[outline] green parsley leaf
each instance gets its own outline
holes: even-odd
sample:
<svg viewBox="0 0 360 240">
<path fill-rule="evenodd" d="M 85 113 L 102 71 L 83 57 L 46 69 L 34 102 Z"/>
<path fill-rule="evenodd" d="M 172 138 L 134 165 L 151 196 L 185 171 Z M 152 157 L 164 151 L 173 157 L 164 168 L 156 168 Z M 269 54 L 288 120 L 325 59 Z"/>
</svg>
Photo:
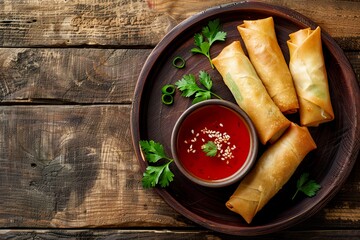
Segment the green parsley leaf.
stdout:
<svg viewBox="0 0 360 240">
<path fill-rule="evenodd" d="M 220 32 L 217 32 L 213 38 L 211 40 L 210 44 L 211 46 L 213 42 L 218 41 L 225 41 L 227 33 L 222 31 L 218 31 Z"/>
<path fill-rule="evenodd" d="M 210 48 L 210 44 L 207 42 L 202 42 L 200 46 L 200 49 L 202 53 L 209 53 Z"/>
<path fill-rule="evenodd" d="M 179 80 L 175 83 L 178 89 L 182 92 L 182 96 L 186 97 L 190 97 L 194 96 L 193 104 L 209 99 L 213 96 L 217 98 L 221 99 L 221 97 L 211 91 L 212 85 L 212 81 L 210 75 L 204 71 L 200 71 L 199 74 L 199 81 L 205 88 L 206 89 L 202 88 L 197 84 L 195 76 L 191 74 L 185 75 Z"/>
<path fill-rule="evenodd" d="M 216 19 L 212 21 L 209 21 L 208 26 L 203 27 L 202 32 L 202 33 L 206 38 L 211 39 L 213 38 L 214 34 L 220 30 L 220 23 L 219 19 Z"/>
<path fill-rule="evenodd" d="M 193 74 L 183 75 L 182 79 L 178 80 L 175 84 L 180 91 L 182 92 L 182 96 L 186 97 L 190 97 L 196 93 L 197 92 L 203 90 L 197 85 L 195 77 Z"/>
<path fill-rule="evenodd" d="M 157 143 L 152 140 L 148 141 L 140 141 L 139 143 L 141 148 L 145 155 L 145 157 L 149 162 L 154 163 L 161 159 L 166 158 L 167 158 L 163 147 L 161 144 Z"/>
<path fill-rule="evenodd" d="M 301 186 L 302 186 L 307 182 L 309 177 L 309 173 L 303 173 L 300 177 L 298 181 L 297 182 L 297 188 L 301 188 Z"/>
<path fill-rule="evenodd" d="M 212 81 L 210 75 L 206 72 L 204 71 L 200 71 L 199 74 L 199 79 L 200 83 L 208 90 L 211 90 L 212 86 Z"/>
<path fill-rule="evenodd" d="M 211 98 L 211 93 L 208 91 L 199 91 L 201 92 L 197 92 L 195 95 L 195 97 L 193 101 L 193 104 L 206 100 Z"/>
<path fill-rule="evenodd" d="M 297 190 L 294 195 L 293 194 L 292 200 L 295 198 L 298 192 L 302 192 L 309 197 L 311 197 L 315 196 L 317 192 L 321 187 L 320 185 L 313 180 L 309 180 L 309 173 L 303 173 L 300 177 L 297 182 Z"/>
<path fill-rule="evenodd" d="M 155 187 L 159 182 L 161 187 L 165 187 L 168 186 L 171 181 L 173 181 L 174 174 L 171 171 L 169 167 L 170 163 L 173 161 L 169 161 L 169 162 L 163 165 L 159 166 L 148 166 L 143 174 L 142 183 L 142 184 L 144 188 L 148 188 Z"/>
<path fill-rule="evenodd" d="M 164 167 L 165 166 L 148 166 L 143 174 L 142 183 L 142 184 L 144 188 L 148 188 L 155 187 L 157 183 L 158 184 L 161 173 L 162 174 Z"/>
<path fill-rule="evenodd" d="M 155 163 L 161 159 L 168 160 L 165 164 L 157 166 L 153 166 L 149 165 L 146 169 L 144 173 L 143 172 L 142 184 L 144 188 L 149 188 L 154 187 L 159 183 L 161 187 L 165 187 L 169 185 L 169 183 L 173 181 L 174 174 L 170 170 L 169 166 L 174 160 L 168 157 L 167 157 L 165 153 L 164 148 L 161 144 L 156 142 L 152 140 L 148 141 L 139 141 L 140 146 L 142 150 L 145 155 L 146 160 L 152 163 Z"/>
<path fill-rule="evenodd" d="M 169 167 L 169 166 L 172 161 L 168 162 L 168 163 L 163 166 L 165 166 L 162 173 L 160 177 L 160 186 L 162 187 L 166 187 L 170 184 L 169 183 L 173 181 L 174 174 L 171 171 Z"/>
<path fill-rule="evenodd" d="M 213 157 L 217 155 L 217 149 L 218 151 L 216 144 L 214 142 L 210 141 L 208 141 L 208 142 L 203 145 L 202 144 L 202 149 L 206 154 L 206 156 Z"/>
<path fill-rule="evenodd" d="M 194 37 L 195 45 L 199 47 L 200 47 L 202 42 L 203 42 L 203 35 L 199 33 L 196 33 Z"/>
<path fill-rule="evenodd" d="M 192 48 L 191 51 L 193 53 L 199 53 L 205 55 L 208 59 L 210 63 L 212 68 L 214 68 L 210 55 L 210 49 L 213 43 L 217 41 L 225 41 L 225 40 L 227 33 L 222 31 L 220 31 L 220 23 L 219 19 L 216 19 L 212 21 L 209 21 L 208 25 L 204 27 L 203 28 L 201 33 L 196 33 L 194 36 L 194 45 L 198 47 L 196 48 Z M 204 41 L 204 35 L 205 37 L 207 41 Z"/>
<path fill-rule="evenodd" d="M 302 186 L 302 192 L 306 194 L 308 197 L 312 197 L 316 195 L 317 191 L 321 188 L 321 186 L 313 180 L 309 180 L 306 184 Z"/>
</svg>

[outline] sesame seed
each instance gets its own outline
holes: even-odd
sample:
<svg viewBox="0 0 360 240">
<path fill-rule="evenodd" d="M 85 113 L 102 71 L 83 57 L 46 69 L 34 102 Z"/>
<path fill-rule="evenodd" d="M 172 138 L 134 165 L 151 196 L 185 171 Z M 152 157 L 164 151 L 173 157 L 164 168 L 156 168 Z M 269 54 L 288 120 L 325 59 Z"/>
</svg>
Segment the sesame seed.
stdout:
<svg viewBox="0 0 360 240">
<path fill-rule="evenodd" d="M 208 138 L 215 143 L 216 146 L 218 151 L 217 157 L 222 160 L 226 160 L 227 162 L 225 163 L 229 164 L 229 159 L 235 158 L 232 152 L 236 147 L 234 146 L 236 145 L 231 144 L 230 140 L 230 136 L 227 132 L 223 132 L 210 129 L 207 129 L 206 127 L 202 129 L 199 132 L 207 137 L 205 138 L 201 138 L 201 141 L 205 143 L 207 140 L 206 138 Z M 196 132 L 196 137 L 191 140 L 191 142 L 195 142 L 197 138 L 195 138 L 200 136 L 200 134 Z M 224 126 L 223 123 L 219 123 L 219 126 L 222 127 Z M 205 148 L 202 144 L 201 149 Z M 189 151 L 194 152 L 193 148 Z"/>
</svg>

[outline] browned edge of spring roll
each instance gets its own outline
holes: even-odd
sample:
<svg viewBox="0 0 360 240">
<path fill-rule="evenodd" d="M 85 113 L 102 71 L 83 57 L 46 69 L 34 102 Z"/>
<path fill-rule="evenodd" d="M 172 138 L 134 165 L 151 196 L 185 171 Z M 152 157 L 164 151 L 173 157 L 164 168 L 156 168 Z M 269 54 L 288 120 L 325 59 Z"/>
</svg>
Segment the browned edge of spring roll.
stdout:
<svg viewBox="0 0 360 240">
<path fill-rule="evenodd" d="M 268 92 L 274 102 L 284 114 L 288 114 L 297 112 L 299 107 L 297 96 L 290 71 L 280 47 L 278 43 L 275 31 L 274 21 L 272 17 L 255 20 L 244 20 L 243 24 L 239 25 L 237 28 L 243 40 L 247 50 L 250 60 Z"/>
<path fill-rule="evenodd" d="M 247 223 L 251 223 L 254 217 L 282 187 L 288 181 L 307 154 L 317 147 L 309 132 L 307 127 L 301 127 L 296 124 L 292 123 L 279 140 L 272 145 L 265 151 L 249 174 L 241 181 L 238 187 L 230 198 L 226 203 L 227 208 L 241 215 Z"/>
<path fill-rule="evenodd" d="M 289 67 L 292 74 L 300 105 L 299 111 L 300 117 L 300 124 L 306 126 L 317 126 L 322 123 L 330 121 L 334 119 L 334 114 L 331 102 L 327 75 L 323 53 L 321 38 L 321 30 L 318 26 L 314 31 L 309 28 L 300 30 L 289 35 L 290 38 L 287 42 L 290 54 L 290 60 Z"/>
<path fill-rule="evenodd" d="M 223 49 L 218 56 L 212 59 L 213 64 L 222 76 L 225 83 L 230 90 L 238 105 L 247 113 L 254 124 L 260 141 L 263 144 L 276 141 L 282 134 L 290 124 L 290 121 L 286 118 L 275 104 L 269 95 L 250 61 L 244 52 L 239 41 L 234 41 Z"/>
</svg>

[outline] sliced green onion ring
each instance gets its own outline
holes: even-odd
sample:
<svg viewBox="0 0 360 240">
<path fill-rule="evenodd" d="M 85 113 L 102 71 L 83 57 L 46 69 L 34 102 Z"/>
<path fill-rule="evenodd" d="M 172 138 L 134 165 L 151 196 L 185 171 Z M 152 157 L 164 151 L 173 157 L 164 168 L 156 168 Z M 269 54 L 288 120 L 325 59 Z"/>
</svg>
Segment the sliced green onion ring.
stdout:
<svg viewBox="0 0 360 240">
<path fill-rule="evenodd" d="M 172 62 L 173 66 L 180 69 L 185 67 L 185 61 L 182 57 L 178 56 L 174 58 Z"/>
<path fill-rule="evenodd" d="M 169 105 L 173 104 L 174 98 L 173 100 L 173 96 L 169 94 L 163 94 L 162 97 L 162 102 L 167 105 Z"/>
<path fill-rule="evenodd" d="M 167 94 L 172 95 L 175 93 L 175 86 L 170 84 L 166 84 L 168 85 L 164 85 L 161 90 L 163 94 Z"/>
</svg>

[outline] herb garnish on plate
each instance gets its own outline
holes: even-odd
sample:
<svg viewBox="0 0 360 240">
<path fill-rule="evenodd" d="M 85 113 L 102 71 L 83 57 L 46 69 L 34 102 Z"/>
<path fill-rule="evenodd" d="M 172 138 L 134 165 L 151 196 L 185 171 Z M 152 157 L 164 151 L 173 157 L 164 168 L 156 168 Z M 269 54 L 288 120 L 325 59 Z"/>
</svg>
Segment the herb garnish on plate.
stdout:
<svg viewBox="0 0 360 240">
<path fill-rule="evenodd" d="M 209 99 L 213 96 L 217 98 L 221 99 L 221 97 L 211 91 L 212 85 L 212 81 L 210 76 L 207 72 L 203 71 L 199 71 L 199 81 L 205 88 L 205 89 L 200 87 L 196 82 L 196 77 L 192 74 L 185 75 L 181 78 L 183 79 L 178 80 L 175 84 L 180 91 L 182 92 L 182 96 L 186 97 L 190 97 L 194 95 L 195 95 L 195 97 L 193 101 L 193 104 Z"/>
<path fill-rule="evenodd" d="M 169 166 L 174 160 L 166 156 L 163 145 L 152 140 L 148 141 L 142 139 L 139 143 L 147 161 L 151 163 L 157 163 L 160 159 L 168 160 L 162 165 L 154 166 L 148 165 L 144 173 L 143 172 L 142 184 L 144 188 L 148 188 L 155 187 L 158 183 L 162 187 L 168 187 L 169 183 L 173 181 L 174 174 L 170 170 Z"/>
<path fill-rule="evenodd" d="M 292 200 L 295 199 L 296 196 L 298 192 L 302 192 L 309 197 L 311 197 L 315 196 L 317 192 L 321 187 L 318 183 L 315 182 L 315 180 L 309 180 L 309 173 L 303 173 L 300 177 L 297 182 L 297 190 L 294 195 L 293 194 Z"/>
<path fill-rule="evenodd" d="M 214 69 L 214 65 L 212 63 L 210 55 L 210 49 L 212 45 L 215 41 L 225 41 L 225 40 L 227 33 L 223 31 L 220 30 L 220 23 L 219 19 L 216 19 L 212 21 L 209 21 L 208 25 L 204 27 L 203 28 L 201 33 L 196 33 L 194 37 L 195 42 L 194 43 L 197 47 L 191 49 L 191 52 L 195 53 L 199 53 L 205 55 L 208 59 L 211 65 L 212 69 Z M 207 40 L 208 41 L 204 41 L 204 36 Z"/>
</svg>

